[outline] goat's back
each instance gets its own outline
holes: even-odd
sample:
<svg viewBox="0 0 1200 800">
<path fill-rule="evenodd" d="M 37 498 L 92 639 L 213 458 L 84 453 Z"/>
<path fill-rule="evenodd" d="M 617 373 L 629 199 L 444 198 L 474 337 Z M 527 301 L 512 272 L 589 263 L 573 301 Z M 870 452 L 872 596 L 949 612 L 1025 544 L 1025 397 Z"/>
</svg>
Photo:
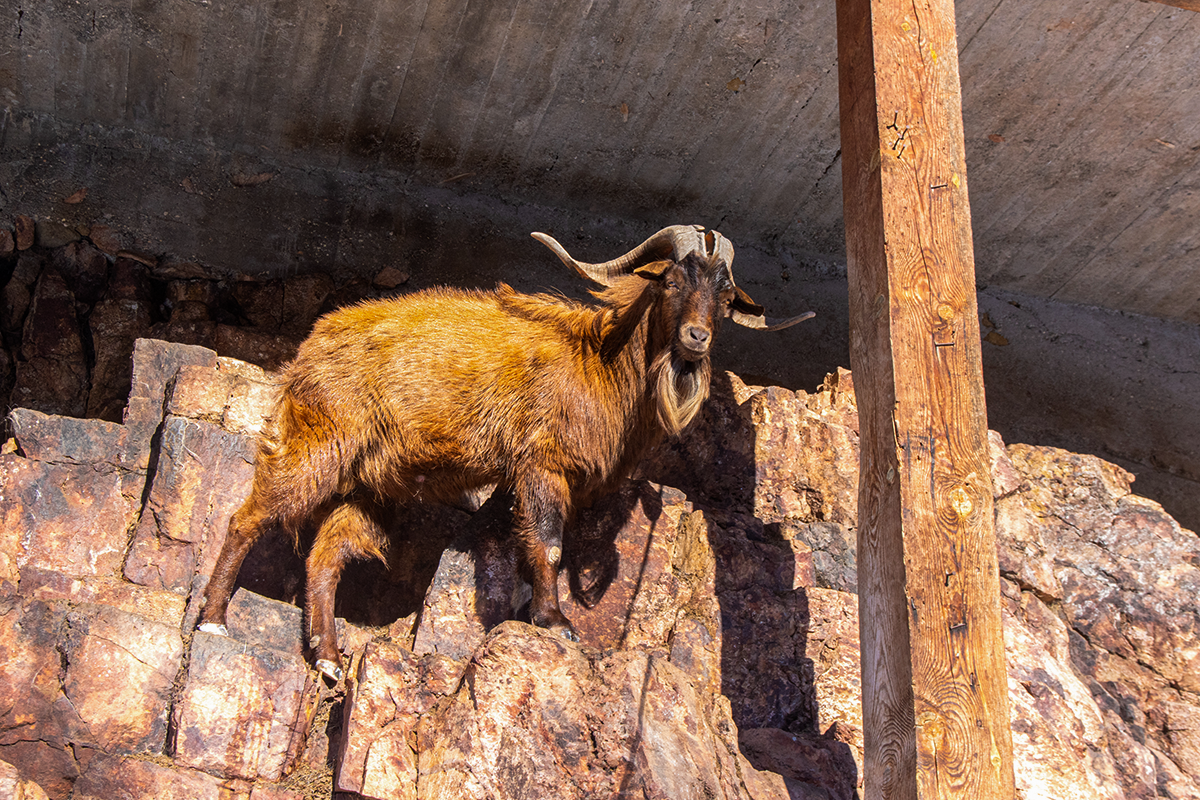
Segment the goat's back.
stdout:
<svg viewBox="0 0 1200 800">
<path fill-rule="evenodd" d="M 554 297 L 518 295 L 504 285 L 492 292 L 439 289 L 344 308 L 321 318 L 286 369 L 278 419 L 280 444 L 294 470 L 335 470 L 319 495 L 365 483 L 381 495 L 398 498 L 427 492 L 431 499 L 446 499 L 471 486 L 507 481 L 529 461 L 562 474 L 610 475 L 620 461 L 638 387 L 623 385 L 599 366 L 592 334 L 603 311 Z"/>
</svg>

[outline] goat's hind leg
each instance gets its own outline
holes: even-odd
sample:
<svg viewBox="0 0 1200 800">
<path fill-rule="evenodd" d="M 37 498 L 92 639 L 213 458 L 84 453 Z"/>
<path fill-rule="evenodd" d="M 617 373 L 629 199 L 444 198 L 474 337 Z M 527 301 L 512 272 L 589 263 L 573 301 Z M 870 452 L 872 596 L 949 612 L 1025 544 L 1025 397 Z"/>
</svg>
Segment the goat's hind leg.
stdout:
<svg viewBox="0 0 1200 800">
<path fill-rule="evenodd" d="M 309 641 L 316 669 L 334 681 L 340 681 L 343 675 L 334 619 L 336 589 L 345 565 L 355 558 L 374 556 L 385 562 L 386 535 L 380 521 L 380 509 L 370 501 L 348 500 L 332 510 L 321 523 L 306 563 L 306 613 Z"/>
<path fill-rule="evenodd" d="M 231 517 L 227 534 L 205 591 L 204 607 L 197 626 L 198 630 L 228 636 L 226 625 L 226 612 L 240 568 L 250 549 L 266 527 L 268 520 L 256 495 L 252 495 Z"/>
</svg>

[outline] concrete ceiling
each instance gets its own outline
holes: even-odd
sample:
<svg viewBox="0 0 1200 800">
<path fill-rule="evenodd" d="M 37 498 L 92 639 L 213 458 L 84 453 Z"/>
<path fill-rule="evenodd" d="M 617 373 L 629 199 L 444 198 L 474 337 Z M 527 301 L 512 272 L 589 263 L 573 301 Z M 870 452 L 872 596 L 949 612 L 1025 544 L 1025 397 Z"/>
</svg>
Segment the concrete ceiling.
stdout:
<svg viewBox="0 0 1200 800">
<path fill-rule="evenodd" d="M 5 7 L 0 66 L 5 203 L 16 212 L 70 215 L 60 201 L 75 184 L 120 167 L 128 192 L 104 197 L 106 221 L 147 231 L 162 248 L 220 267 L 231 239 L 261 243 L 241 250 L 240 267 L 276 270 L 337 260 L 321 242 L 346 242 L 352 229 L 412 233 L 402 205 L 344 187 L 393 178 L 385 197 L 427 186 L 460 197 L 489 196 L 642 223 L 698 221 L 783 258 L 789 265 L 827 270 L 843 260 L 834 0 L 740 2 L 644 0 L 295 0 L 253 3 L 224 0 L 94 0 L 85 4 L 1 2 Z M 978 280 L 996 288 L 1200 323 L 1200 13 L 1136 0 L 961 0 L 957 6 L 964 117 Z M 287 213 L 309 223 L 283 237 L 252 236 L 243 226 L 270 226 L 281 196 L 337 195 L 336 208 L 291 200 Z M 154 188 L 138 166 L 171 149 L 188 163 Z M 208 236 L 182 235 L 180 218 Z M 205 170 L 224 175 L 205 189 Z"/>
</svg>

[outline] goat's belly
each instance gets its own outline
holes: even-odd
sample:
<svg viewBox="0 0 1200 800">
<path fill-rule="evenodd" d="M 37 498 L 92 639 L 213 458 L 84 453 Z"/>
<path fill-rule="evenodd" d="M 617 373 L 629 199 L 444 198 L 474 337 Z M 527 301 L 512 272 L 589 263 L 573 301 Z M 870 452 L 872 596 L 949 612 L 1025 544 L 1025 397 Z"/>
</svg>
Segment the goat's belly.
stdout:
<svg viewBox="0 0 1200 800">
<path fill-rule="evenodd" d="M 433 467 L 397 469 L 372 475 L 360 475 L 360 482 L 379 496 L 401 502 L 422 502 L 458 504 L 464 495 L 499 482 L 499 476 L 455 465 Z"/>
</svg>

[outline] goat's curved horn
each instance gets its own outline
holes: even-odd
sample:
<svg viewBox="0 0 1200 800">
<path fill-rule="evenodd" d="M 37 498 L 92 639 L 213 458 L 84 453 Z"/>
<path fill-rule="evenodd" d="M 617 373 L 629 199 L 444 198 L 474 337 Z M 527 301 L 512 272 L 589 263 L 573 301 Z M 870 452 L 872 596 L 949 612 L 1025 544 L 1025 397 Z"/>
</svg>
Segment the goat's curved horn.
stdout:
<svg viewBox="0 0 1200 800">
<path fill-rule="evenodd" d="M 610 261 L 595 264 L 577 261 L 552 237 L 544 233 L 536 232 L 530 234 L 554 252 L 562 262 L 583 276 L 603 285 L 610 285 L 613 279 L 631 272 L 638 267 L 656 260 L 670 258 L 679 263 L 687 254 L 697 251 L 703 255 L 707 252 L 701 226 L 693 225 L 677 225 L 663 228 L 629 252 Z"/>
<path fill-rule="evenodd" d="M 768 318 L 762 315 L 755 315 L 740 311 L 734 310 L 731 314 L 732 321 L 749 328 L 768 331 L 777 331 L 791 326 L 815 316 L 815 312 L 809 311 L 797 316 L 780 320 Z"/>
<path fill-rule="evenodd" d="M 734 281 L 731 267 L 734 255 L 732 243 L 718 232 L 710 230 L 705 236 L 706 251 L 725 262 L 729 278 L 735 289 L 736 296 L 731 314 L 733 321 L 746 327 L 760 330 L 773 331 L 784 329 L 815 316 L 815 312 L 809 312 L 793 317 L 780 320 L 767 318 L 763 313 L 763 307 L 754 302 Z"/>
</svg>

